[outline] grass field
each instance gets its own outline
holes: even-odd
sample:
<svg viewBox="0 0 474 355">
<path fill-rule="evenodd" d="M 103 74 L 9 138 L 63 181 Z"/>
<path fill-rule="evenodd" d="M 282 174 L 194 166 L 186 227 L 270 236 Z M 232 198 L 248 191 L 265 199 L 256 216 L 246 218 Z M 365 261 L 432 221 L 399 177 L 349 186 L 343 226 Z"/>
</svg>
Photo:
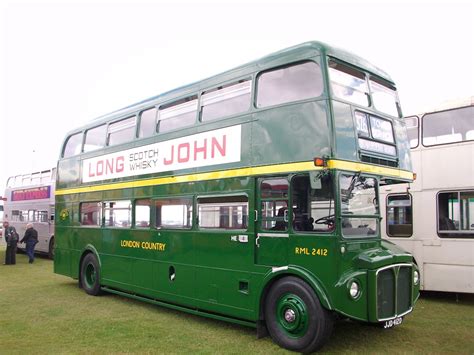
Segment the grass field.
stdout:
<svg viewBox="0 0 474 355">
<path fill-rule="evenodd" d="M 0 266 L 0 354 L 59 353 L 130 353 L 267 354 L 288 353 L 272 342 L 270 337 L 257 340 L 253 329 L 212 320 L 166 309 L 113 295 L 94 297 L 86 295 L 77 285 L 76 281 L 53 273 L 53 262 L 44 258 L 37 258 L 34 264 L 28 265 L 26 255 L 18 254 L 16 266 Z M 418 302 L 413 313 L 406 317 L 401 326 L 388 330 L 349 321 L 339 321 L 332 336 L 322 353 L 441 353 L 474 354 L 474 295 L 461 295 L 457 301 L 454 294 L 425 294 Z M 0 249 L 0 261 L 4 261 L 4 250 Z"/>
</svg>

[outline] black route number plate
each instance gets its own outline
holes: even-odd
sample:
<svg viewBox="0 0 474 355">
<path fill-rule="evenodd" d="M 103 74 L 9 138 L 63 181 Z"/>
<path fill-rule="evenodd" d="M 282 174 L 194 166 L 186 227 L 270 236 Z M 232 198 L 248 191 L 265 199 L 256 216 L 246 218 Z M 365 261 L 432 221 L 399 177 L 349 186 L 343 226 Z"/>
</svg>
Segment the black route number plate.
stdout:
<svg viewBox="0 0 474 355">
<path fill-rule="evenodd" d="M 403 320 L 403 317 L 397 317 L 397 318 L 390 320 L 386 321 L 380 324 L 382 325 L 384 329 L 388 329 L 398 325 L 402 324 Z"/>
</svg>

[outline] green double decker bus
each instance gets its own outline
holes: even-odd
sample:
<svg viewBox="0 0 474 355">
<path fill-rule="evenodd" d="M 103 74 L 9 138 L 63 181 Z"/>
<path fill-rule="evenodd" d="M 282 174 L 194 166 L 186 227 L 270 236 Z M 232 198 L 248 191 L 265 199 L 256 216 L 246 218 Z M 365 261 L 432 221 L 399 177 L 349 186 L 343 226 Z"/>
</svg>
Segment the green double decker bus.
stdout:
<svg viewBox="0 0 474 355">
<path fill-rule="evenodd" d="M 388 241 L 382 240 L 380 235 L 379 186 L 412 181 L 409 143 L 393 81 L 386 73 L 362 58 L 319 42 L 308 42 L 273 54 L 221 74 L 143 101 L 99 118 L 69 133 L 63 144 L 57 170 L 56 203 L 55 272 L 76 279 L 87 294 L 96 295 L 104 291 L 199 315 L 255 327 L 259 336 L 269 334 L 281 347 L 307 353 L 319 349 L 327 340 L 338 317 L 391 326 L 401 324 L 402 317 L 411 312 L 419 294 L 419 274 L 411 255 Z"/>
</svg>

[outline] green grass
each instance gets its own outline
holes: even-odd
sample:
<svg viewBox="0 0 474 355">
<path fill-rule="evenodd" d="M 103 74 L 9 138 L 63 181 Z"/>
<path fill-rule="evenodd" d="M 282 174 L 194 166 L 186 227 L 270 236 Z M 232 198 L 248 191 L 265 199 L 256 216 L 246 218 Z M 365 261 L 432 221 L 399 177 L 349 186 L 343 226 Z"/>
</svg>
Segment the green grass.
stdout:
<svg viewBox="0 0 474 355">
<path fill-rule="evenodd" d="M 185 353 L 212 354 L 218 353 L 239 354 L 266 354 L 289 353 L 274 344 L 269 337 L 257 340 L 253 329 L 182 313 L 113 295 L 91 297 L 78 287 L 76 281 L 53 273 L 53 262 L 44 258 L 37 258 L 34 264 L 28 265 L 26 255 L 18 254 L 16 266 L 0 266 L 0 354 L 53 353 Z M 474 354 L 474 295 L 462 295 L 458 302 L 453 294 L 428 294 L 419 300 L 413 313 L 406 317 L 402 326 L 389 330 L 350 321 L 338 321 L 330 341 L 323 349 L 323 353 L 457 353 Z M 4 250 L 0 250 L 0 261 L 4 261 Z"/>
</svg>

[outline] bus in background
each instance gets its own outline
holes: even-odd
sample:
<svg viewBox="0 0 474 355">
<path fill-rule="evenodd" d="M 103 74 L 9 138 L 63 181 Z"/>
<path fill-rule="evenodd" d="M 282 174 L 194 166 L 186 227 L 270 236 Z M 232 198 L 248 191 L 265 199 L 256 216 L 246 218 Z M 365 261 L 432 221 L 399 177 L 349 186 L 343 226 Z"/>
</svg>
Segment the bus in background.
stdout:
<svg viewBox="0 0 474 355">
<path fill-rule="evenodd" d="M 9 221 L 10 225 L 15 227 L 21 239 L 25 233 L 27 223 L 32 223 L 34 228 L 38 231 L 38 243 L 35 248 L 35 252 L 46 253 L 50 258 L 54 258 L 54 197 L 56 173 L 56 168 L 52 169 L 8 177 L 4 198 L 4 218 Z M 19 249 L 26 249 L 26 244 L 18 244 Z"/>
<path fill-rule="evenodd" d="M 409 144 L 394 83 L 386 73 L 359 57 L 318 42 L 309 42 L 276 53 L 224 73 L 141 102 L 95 120 L 70 132 L 65 138 L 59 158 L 56 197 L 56 237 L 55 272 L 77 279 L 84 290 L 92 295 L 105 291 L 188 312 L 257 328 L 257 335 L 269 332 L 274 341 L 285 348 L 306 353 L 319 349 L 329 338 L 336 315 L 390 327 L 401 323 L 402 317 L 411 312 L 418 295 L 418 272 L 411 255 L 392 243 L 382 240 L 380 232 L 379 185 L 412 182 Z"/>
<path fill-rule="evenodd" d="M 422 290 L 474 293 L 474 96 L 470 98 L 449 103 L 433 111 L 419 115 L 406 117 L 405 121 L 407 125 L 414 171 L 417 177 L 413 183 L 383 187 L 381 191 L 382 213 L 385 217 L 385 223 L 382 223 L 382 232 L 387 239 L 394 242 L 413 254 L 421 273 L 421 286 Z"/>
</svg>

